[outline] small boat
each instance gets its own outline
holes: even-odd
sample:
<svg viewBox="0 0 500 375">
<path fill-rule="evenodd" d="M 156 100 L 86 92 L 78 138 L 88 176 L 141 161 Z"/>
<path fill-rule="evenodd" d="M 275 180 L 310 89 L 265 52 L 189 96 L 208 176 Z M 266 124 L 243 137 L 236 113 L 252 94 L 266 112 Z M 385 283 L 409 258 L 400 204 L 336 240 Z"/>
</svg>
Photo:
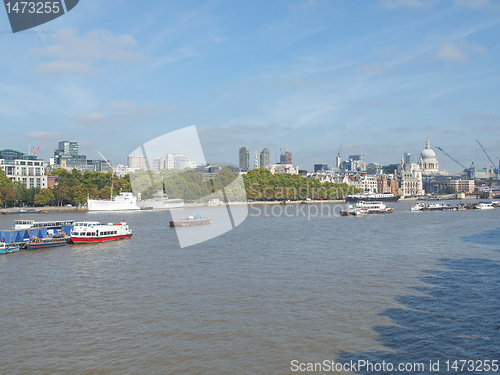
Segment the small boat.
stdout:
<svg viewBox="0 0 500 375">
<path fill-rule="evenodd" d="M 382 214 L 391 213 L 393 212 L 393 208 L 388 207 L 381 201 L 360 201 L 356 203 L 356 209 L 365 210 L 369 214 Z"/>
<path fill-rule="evenodd" d="M 76 222 L 70 236 L 74 244 L 103 242 L 127 239 L 132 237 L 132 232 L 127 223 L 124 220 L 120 223 L 114 223 L 102 224 L 98 222 Z"/>
<path fill-rule="evenodd" d="M 480 202 L 476 204 L 475 207 L 477 209 L 485 210 L 494 209 L 494 207 L 492 203 L 484 202 Z"/>
<path fill-rule="evenodd" d="M 368 210 L 358 207 L 356 207 L 356 208 L 351 205 L 348 205 L 347 209 L 340 212 L 340 215 L 343 216 L 364 216 L 368 214 Z"/>
<path fill-rule="evenodd" d="M 175 227 L 186 227 L 193 226 L 206 225 L 210 224 L 211 220 L 211 218 L 199 216 L 200 215 L 195 215 L 193 216 L 189 216 L 189 217 L 178 220 L 174 220 L 170 221 L 170 227 L 174 228 Z"/>
<path fill-rule="evenodd" d="M 452 210 L 456 210 L 457 208 L 444 203 L 434 203 L 428 204 L 420 203 L 416 203 L 415 205 L 411 207 L 411 211 L 415 212 L 422 211 L 437 211 Z"/>
<path fill-rule="evenodd" d="M 4 242 L 1 242 L 0 245 L 0 254 L 3 254 L 16 252 L 20 250 L 20 246 L 16 244 L 8 244 Z"/>
<path fill-rule="evenodd" d="M 32 237 L 25 247 L 29 250 L 33 250 L 38 249 L 55 247 L 64 246 L 66 245 L 66 240 L 62 238 L 44 238 Z"/>
<path fill-rule="evenodd" d="M 3 214 L 27 214 L 42 213 L 42 209 L 14 209 L 12 210 L 6 210 L 1 213 Z"/>
</svg>

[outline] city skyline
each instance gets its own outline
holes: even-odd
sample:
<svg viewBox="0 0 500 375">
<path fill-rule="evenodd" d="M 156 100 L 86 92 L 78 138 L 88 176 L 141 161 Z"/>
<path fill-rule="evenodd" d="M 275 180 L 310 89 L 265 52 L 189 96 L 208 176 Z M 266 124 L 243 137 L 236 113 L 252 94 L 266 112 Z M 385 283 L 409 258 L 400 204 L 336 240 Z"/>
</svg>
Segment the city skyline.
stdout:
<svg viewBox="0 0 500 375">
<path fill-rule="evenodd" d="M 165 133 L 193 125 L 197 127 L 207 162 L 239 163 L 236 148 L 244 145 L 250 152 L 250 165 L 255 150 L 270 149 L 272 161 L 279 148 L 293 150 L 294 164 L 310 171 L 318 163 L 333 165 L 341 144 L 342 161 L 352 154 L 365 153 L 366 161 L 384 164 L 398 163 L 404 153 L 419 155 L 428 136 L 442 169 L 454 174 L 462 168 L 434 147 L 439 145 L 466 166 L 475 161 L 477 168 L 491 165 L 474 140 L 479 139 L 494 158 L 500 156 L 499 144 L 500 115 L 494 107 L 499 98 L 497 68 L 500 58 L 495 36 L 500 30 L 500 8 L 496 2 L 484 0 L 454 1 L 387 0 L 354 2 L 317 0 L 242 4 L 222 0 L 198 3 L 196 7 L 186 3 L 151 2 L 145 7 L 130 0 L 104 2 L 87 0 L 65 16 L 31 30 L 14 34 L 3 32 L 0 36 L 5 58 L 0 62 L 4 75 L 0 91 L 1 149 L 8 148 L 26 152 L 48 134 L 37 155 L 48 161 L 58 141 L 68 139 L 77 141 L 90 159 L 99 159 L 98 150 L 116 164 L 126 164 L 128 155 L 142 143 Z M 2 13 L 0 24 L 5 32 L 10 29 L 6 14 Z"/>
</svg>

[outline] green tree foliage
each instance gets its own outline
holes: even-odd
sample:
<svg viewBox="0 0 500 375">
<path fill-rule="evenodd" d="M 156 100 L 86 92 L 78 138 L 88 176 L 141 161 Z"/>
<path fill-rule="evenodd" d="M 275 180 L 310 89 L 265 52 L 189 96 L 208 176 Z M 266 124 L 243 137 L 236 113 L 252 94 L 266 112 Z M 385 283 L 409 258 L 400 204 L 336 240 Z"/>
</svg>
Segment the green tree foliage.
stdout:
<svg viewBox="0 0 500 375">
<path fill-rule="evenodd" d="M 248 199 L 255 200 L 303 200 L 308 198 L 315 199 L 331 199 L 342 198 L 349 194 L 361 191 L 346 184 L 335 184 L 327 182 L 322 184 L 319 180 L 298 175 L 280 174 L 273 174 L 269 171 L 265 169 L 253 169 L 243 176 L 245 184 L 246 195 Z"/>
<path fill-rule="evenodd" d="M 39 206 L 44 206 L 54 202 L 55 198 L 54 194 L 52 190 L 47 188 L 43 188 L 45 189 L 41 189 L 39 193 L 35 195 L 33 204 Z"/>
</svg>

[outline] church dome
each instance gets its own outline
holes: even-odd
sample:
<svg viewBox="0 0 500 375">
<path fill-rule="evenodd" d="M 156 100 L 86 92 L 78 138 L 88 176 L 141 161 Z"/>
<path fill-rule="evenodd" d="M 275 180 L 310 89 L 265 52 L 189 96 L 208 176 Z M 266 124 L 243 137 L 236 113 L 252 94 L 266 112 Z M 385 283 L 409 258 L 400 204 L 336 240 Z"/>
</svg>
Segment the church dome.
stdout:
<svg viewBox="0 0 500 375">
<path fill-rule="evenodd" d="M 434 151 L 430 148 L 430 143 L 428 137 L 427 139 L 426 146 L 424 150 L 421 153 L 421 157 L 423 161 L 432 161 L 436 160 L 436 155 Z"/>
</svg>

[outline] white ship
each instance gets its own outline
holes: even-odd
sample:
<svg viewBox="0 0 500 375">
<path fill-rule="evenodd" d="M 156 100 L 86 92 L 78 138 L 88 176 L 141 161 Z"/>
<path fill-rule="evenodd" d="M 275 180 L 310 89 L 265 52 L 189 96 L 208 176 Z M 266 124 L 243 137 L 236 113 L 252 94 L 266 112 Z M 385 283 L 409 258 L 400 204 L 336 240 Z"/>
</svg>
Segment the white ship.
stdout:
<svg viewBox="0 0 500 375">
<path fill-rule="evenodd" d="M 152 210 L 161 209 L 167 209 L 180 208 L 184 206 L 184 199 L 168 199 L 168 197 L 161 189 L 154 193 L 151 199 L 142 200 L 138 200 L 137 203 L 138 207 L 143 210 L 154 209 Z"/>
<path fill-rule="evenodd" d="M 104 200 L 88 199 L 87 203 L 89 211 L 114 211 L 135 210 L 139 210 L 140 208 L 137 204 L 137 199 L 132 193 L 128 192 L 121 192 L 111 200 Z"/>
</svg>

